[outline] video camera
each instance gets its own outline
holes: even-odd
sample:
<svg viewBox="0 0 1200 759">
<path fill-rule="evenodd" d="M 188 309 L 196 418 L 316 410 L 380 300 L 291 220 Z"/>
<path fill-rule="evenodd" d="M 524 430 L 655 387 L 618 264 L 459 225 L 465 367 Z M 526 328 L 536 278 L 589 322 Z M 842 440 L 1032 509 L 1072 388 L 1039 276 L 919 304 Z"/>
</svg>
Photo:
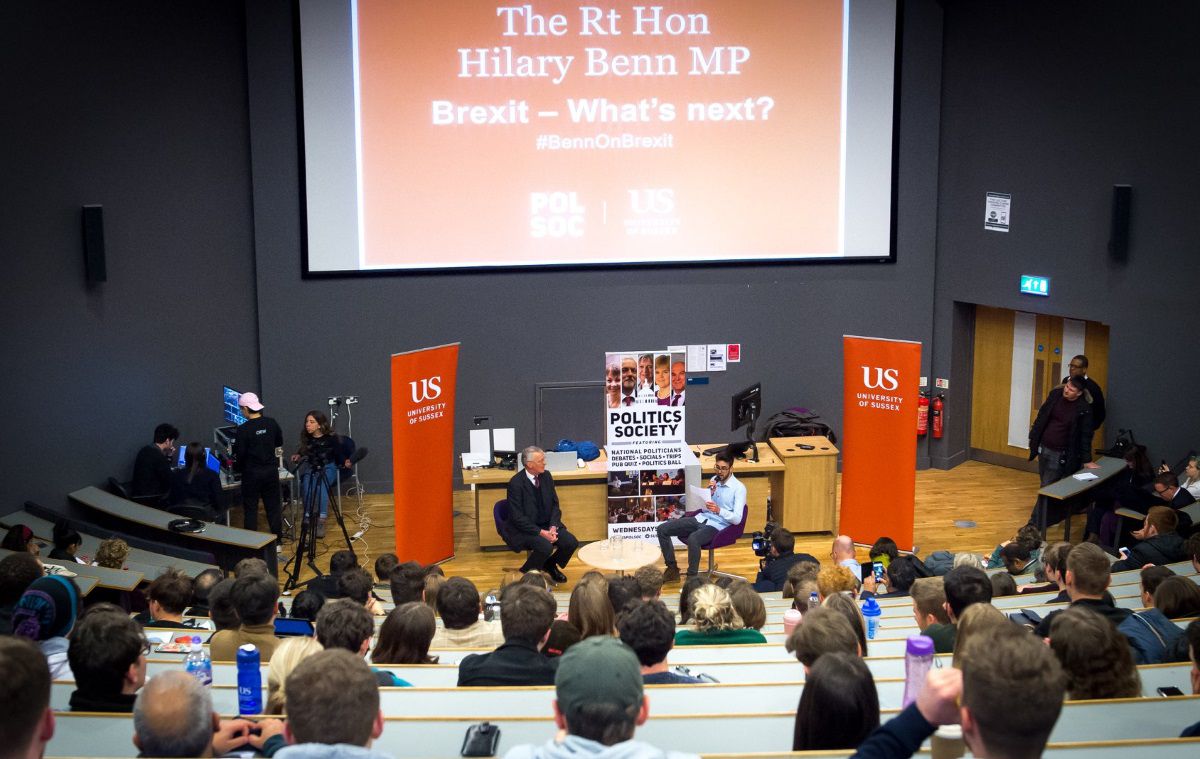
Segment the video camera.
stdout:
<svg viewBox="0 0 1200 759">
<path fill-rule="evenodd" d="M 777 527 L 775 523 L 768 521 L 764 526 L 763 531 L 755 531 L 752 535 L 751 546 L 755 555 L 761 558 L 766 558 L 770 556 L 772 545 L 771 536 Z"/>
</svg>

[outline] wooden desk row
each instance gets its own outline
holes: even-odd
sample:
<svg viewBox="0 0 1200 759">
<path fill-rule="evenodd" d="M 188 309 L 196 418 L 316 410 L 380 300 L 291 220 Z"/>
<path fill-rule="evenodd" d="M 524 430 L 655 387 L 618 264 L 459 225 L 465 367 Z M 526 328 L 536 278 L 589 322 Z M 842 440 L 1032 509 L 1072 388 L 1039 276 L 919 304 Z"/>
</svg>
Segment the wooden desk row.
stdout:
<svg viewBox="0 0 1200 759">
<path fill-rule="evenodd" d="M 767 497 L 771 496 L 774 515 L 781 524 L 794 532 L 833 532 L 837 523 L 836 492 L 837 448 L 824 437 L 776 438 L 759 445 L 759 460 L 755 462 L 740 460 L 734 464 L 734 475 L 747 487 L 747 505 L 751 510 L 748 525 L 765 521 Z M 604 451 L 600 457 L 581 470 L 552 472 L 565 522 L 580 541 L 587 542 L 607 538 L 607 471 Z M 463 469 L 462 480 L 472 488 L 479 544 L 484 549 L 505 548 L 504 543 L 496 531 L 492 512 L 494 504 L 506 497 L 507 485 L 515 471 L 492 469 Z M 714 474 L 714 457 L 700 454 L 714 445 L 689 445 L 697 454 L 704 476 Z M 801 444 L 814 446 L 812 451 L 799 448 Z"/>
</svg>

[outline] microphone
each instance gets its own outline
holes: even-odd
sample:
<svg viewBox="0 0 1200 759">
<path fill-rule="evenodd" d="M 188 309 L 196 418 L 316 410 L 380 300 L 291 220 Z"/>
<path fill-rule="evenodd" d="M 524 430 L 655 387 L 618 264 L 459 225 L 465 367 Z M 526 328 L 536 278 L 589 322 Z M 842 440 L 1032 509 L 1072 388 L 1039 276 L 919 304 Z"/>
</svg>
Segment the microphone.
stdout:
<svg viewBox="0 0 1200 759">
<path fill-rule="evenodd" d="M 352 466 L 358 463 L 368 455 L 369 450 L 366 446 L 356 448 L 356 449 L 349 458 L 350 464 Z"/>
</svg>

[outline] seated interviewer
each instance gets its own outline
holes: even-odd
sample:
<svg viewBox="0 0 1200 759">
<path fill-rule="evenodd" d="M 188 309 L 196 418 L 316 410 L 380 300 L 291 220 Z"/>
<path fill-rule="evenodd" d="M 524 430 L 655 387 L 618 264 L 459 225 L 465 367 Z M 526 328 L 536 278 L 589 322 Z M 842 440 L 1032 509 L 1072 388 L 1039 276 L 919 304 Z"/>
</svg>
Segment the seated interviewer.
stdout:
<svg viewBox="0 0 1200 759">
<path fill-rule="evenodd" d="M 680 577 L 672 539 L 677 537 L 687 545 L 688 557 L 687 574 L 690 578 L 698 574 L 702 547 L 711 541 L 722 529 L 741 523 L 746 507 L 747 489 L 732 473 L 734 458 L 726 449 L 715 456 L 715 475 L 711 478 L 709 486 L 709 499 L 700 510 L 692 516 L 687 516 L 661 523 L 656 530 L 665 564 L 664 582 L 678 582 Z"/>
</svg>

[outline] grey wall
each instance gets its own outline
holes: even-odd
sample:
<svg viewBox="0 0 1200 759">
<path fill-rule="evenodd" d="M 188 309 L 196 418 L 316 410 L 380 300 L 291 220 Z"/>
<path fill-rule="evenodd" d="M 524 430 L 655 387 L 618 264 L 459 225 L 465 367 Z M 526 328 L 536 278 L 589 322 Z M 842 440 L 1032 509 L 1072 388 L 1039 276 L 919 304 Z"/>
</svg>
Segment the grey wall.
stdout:
<svg viewBox="0 0 1200 759">
<path fill-rule="evenodd" d="M 941 29 L 940 8 L 929 0 L 906 3 L 900 138 L 898 263 L 894 265 L 802 265 L 442 274 L 330 280 L 302 280 L 300 270 L 300 231 L 291 2 L 274 0 L 247 4 L 248 62 L 264 399 L 281 418 L 288 438 L 298 433 L 304 410 L 322 405 L 329 394 L 359 394 L 354 430 L 357 441 L 385 454 L 390 447 L 388 359 L 391 353 L 461 340 L 457 397 L 458 448 L 464 448 L 471 414 L 489 413 L 495 426 L 516 426 L 519 446 L 533 441 L 535 382 L 601 379 L 605 350 L 640 349 L 687 343 L 742 342 L 745 359 L 706 386 L 689 388 L 688 439 L 701 443 L 728 439 L 728 396 L 755 381 L 762 381 L 767 413 L 797 404 L 816 409 L 840 431 L 841 393 L 841 334 L 858 334 L 931 341 Z M 363 477 L 385 490 L 390 487 L 391 462 L 382 454 L 363 462 Z"/>
<path fill-rule="evenodd" d="M 0 121 L 0 256 L 5 264 L 0 289 L 5 369 L 2 384 L 7 416 L 0 510 L 16 509 L 26 498 L 57 506 L 66 492 L 114 474 L 127 479 L 136 449 L 150 441 L 155 423 L 172 420 L 189 437 L 208 437 L 219 418 L 219 393 L 222 382 L 253 384 L 258 380 L 244 57 L 242 2 L 165 3 L 149 1 L 111 3 L 47 2 L 0 4 L 0 91 L 5 92 L 5 116 Z M 80 205 L 103 204 L 109 282 L 88 288 L 83 276 Z"/>
<path fill-rule="evenodd" d="M 12 466 L 0 489 L 7 505 L 29 498 L 52 502 L 70 489 L 127 471 L 132 455 L 158 420 L 172 419 L 191 437 L 205 436 L 217 420 L 216 389 L 223 383 L 259 389 L 293 440 L 304 412 L 331 394 L 358 394 L 355 436 L 384 455 L 389 446 L 387 360 L 391 352 L 456 340 L 463 341 L 458 400 L 461 439 L 468 415 L 483 412 L 528 434 L 533 428 L 533 385 L 539 381 L 596 379 L 604 349 L 740 340 L 747 360 L 693 394 L 692 439 L 723 439 L 728 394 L 761 379 L 769 411 L 797 403 L 818 409 L 840 429 L 840 334 L 859 333 L 924 341 L 928 373 L 953 379 L 946 439 L 926 447 L 935 465 L 953 464 L 966 448 L 969 354 L 956 338 L 970 327 L 968 304 L 977 303 L 1099 320 L 1111 325 L 1110 386 L 1112 428 L 1133 426 L 1164 457 L 1196 442 L 1186 391 L 1200 368 L 1189 345 L 1198 273 L 1197 101 L 1200 62 L 1192 46 L 1200 27 L 1195 4 L 956 2 L 913 0 L 905 4 L 901 104 L 898 255 L 897 265 L 728 267 L 436 275 L 307 281 L 301 279 L 291 2 L 162 2 L 127 0 L 106 3 L 44 2 L 0 5 L 0 84 L 11 106 L 0 126 L 4 196 L 0 246 L 7 273 L 0 283 L 6 370 L 2 387 L 15 423 L 3 447 Z M 90 289 L 82 281 L 79 205 L 104 204 L 110 282 Z M 1115 266 L 1106 257 L 1110 187 L 1123 181 L 1135 185 L 1131 262 Z M 989 189 L 1014 193 L 1012 233 L 983 233 L 981 200 Z M 1014 294 L 1020 272 L 1050 275 L 1054 294 L 1047 301 L 1027 301 Z M 386 489 L 391 477 L 389 456 L 375 454 L 363 467 L 368 480 Z M 655 312 L 685 316 L 655 321 Z"/>
<path fill-rule="evenodd" d="M 1200 66 L 1194 42 L 1200 37 L 1200 5 L 1193 3 L 1054 2 L 958 2 L 946 4 L 937 238 L 936 363 L 939 372 L 951 371 L 951 333 L 963 325 L 954 319 L 954 301 L 1096 320 L 1111 325 L 1108 388 L 1109 430 L 1132 427 L 1154 457 L 1173 461 L 1189 447 L 1200 447 L 1191 395 L 1200 367 L 1194 345 L 1200 253 L 1200 155 L 1194 138 L 1200 130 L 1200 102 L 1195 98 Z M 1129 263 L 1113 263 L 1107 254 L 1112 184 L 1134 185 Z M 1012 231 L 1006 234 L 983 231 L 984 196 L 987 191 L 1012 192 Z M 1042 300 L 1017 294 L 1018 276 L 1024 272 L 1051 277 L 1051 297 Z M 967 445 L 965 418 L 935 450 L 935 460 L 953 461 Z M 952 405 L 947 419 L 963 419 L 970 409 Z M 962 387 L 967 379 L 960 356 L 955 378 Z M 965 392 L 950 395 L 952 403 L 962 404 Z"/>
</svg>

